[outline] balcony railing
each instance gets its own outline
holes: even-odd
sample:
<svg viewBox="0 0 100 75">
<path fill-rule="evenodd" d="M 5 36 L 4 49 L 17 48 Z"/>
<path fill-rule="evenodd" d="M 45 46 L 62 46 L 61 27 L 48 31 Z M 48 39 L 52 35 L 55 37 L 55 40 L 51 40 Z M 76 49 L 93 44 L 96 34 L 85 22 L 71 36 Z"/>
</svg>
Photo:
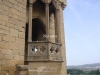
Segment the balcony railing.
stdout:
<svg viewBox="0 0 100 75">
<path fill-rule="evenodd" d="M 61 44 L 54 43 L 48 42 L 43 42 L 45 41 L 39 42 L 35 41 L 37 42 L 28 42 L 26 43 L 27 47 L 26 48 L 26 54 L 27 52 L 26 56 L 27 54 L 26 59 L 28 61 L 38 61 L 45 60 L 43 61 L 49 60 L 53 60 L 57 61 L 58 60 L 62 60 L 61 55 L 61 51 L 60 47 L 61 49 Z"/>
</svg>

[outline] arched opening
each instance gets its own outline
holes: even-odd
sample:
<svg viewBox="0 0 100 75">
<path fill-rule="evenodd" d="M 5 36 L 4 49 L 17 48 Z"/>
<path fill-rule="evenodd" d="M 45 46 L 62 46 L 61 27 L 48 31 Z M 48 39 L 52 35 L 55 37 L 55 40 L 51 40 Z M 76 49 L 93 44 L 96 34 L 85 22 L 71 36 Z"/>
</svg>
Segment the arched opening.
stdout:
<svg viewBox="0 0 100 75">
<path fill-rule="evenodd" d="M 44 37 L 45 33 L 46 35 L 45 26 L 41 20 L 37 18 L 33 18 L 35 19 L 32 19 L 32 41 L 46 41 L 46 38 Z M 26 25 L 25 38 L 25 42 L 29 41 L 28 40 L 28 22 Z"/>
<path fill-rule="evenodd" d="M 43 37 L 46 33 L 44 25 L 40 20 L 41 19 L 36 18 L 32 20 L 32 41 L 45 41 L 47 39 Z"/>
</svg>

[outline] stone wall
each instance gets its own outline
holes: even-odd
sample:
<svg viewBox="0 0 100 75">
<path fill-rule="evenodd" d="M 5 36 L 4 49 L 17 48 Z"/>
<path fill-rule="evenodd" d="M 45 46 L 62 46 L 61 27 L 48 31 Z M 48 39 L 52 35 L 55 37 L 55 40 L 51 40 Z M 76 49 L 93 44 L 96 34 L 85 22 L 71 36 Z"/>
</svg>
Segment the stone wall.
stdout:
<svg viewBox="0 0 100 75">
<path fill-rule="evenodd" d="M 25 38 L 25 32 L 26 16 L 26 5 L 27 1 L 26 3 L 27 0 L 0 0 L 0 75 L 15 75 L 16 70 L 16 66 L 14 65 L 16 65 L 20 64 L 18 65 L 24 64 L 24 54 Z"/>
</svg>

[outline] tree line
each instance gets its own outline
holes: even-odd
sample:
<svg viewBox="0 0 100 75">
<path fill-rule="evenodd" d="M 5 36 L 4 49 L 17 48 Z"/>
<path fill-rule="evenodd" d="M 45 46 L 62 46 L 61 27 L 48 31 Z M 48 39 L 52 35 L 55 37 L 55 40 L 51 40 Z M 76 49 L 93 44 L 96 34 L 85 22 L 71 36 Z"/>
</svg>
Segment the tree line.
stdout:
<svg viewBox="0 0 100 75">
<path fill-rule="evenodd" d="M 74 75 L 100 75 L 100 70 L 98 68 L 97 70 L 85 71 L 77 69 L 68 69 L 67 72 L 67 74 Z"/>
</svg>

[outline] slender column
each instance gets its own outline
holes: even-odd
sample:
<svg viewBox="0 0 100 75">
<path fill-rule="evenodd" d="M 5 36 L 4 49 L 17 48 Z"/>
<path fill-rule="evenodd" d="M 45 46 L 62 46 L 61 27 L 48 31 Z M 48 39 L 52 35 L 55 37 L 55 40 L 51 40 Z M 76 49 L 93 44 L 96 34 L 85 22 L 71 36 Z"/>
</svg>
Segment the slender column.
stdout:
<svg viewBox="0 0 100 75">
<path fill-rule="evenodd" d="M 45 10 L 46 14 L 46 36 L 47 36 L 46 40 L 49 41 L 49 3 L 46 3 L 46 12 Z"/>
<path fill-rule="evenodd" d="M 29 20 L 28 33 L 28 42 L 32 42 L 32 8 L 33 4 L 31 3 L 29 3 Z"/>
<path fill-rule="evenodd" d="M 57 2 L 56 15 L 56 25 L 55 29 L 56 29 L 57 40 L 56 41 L 57 43 L 61 43 L 61 32 L 60 19 L 60 14 L 59 3 Z"/>
</svg>

